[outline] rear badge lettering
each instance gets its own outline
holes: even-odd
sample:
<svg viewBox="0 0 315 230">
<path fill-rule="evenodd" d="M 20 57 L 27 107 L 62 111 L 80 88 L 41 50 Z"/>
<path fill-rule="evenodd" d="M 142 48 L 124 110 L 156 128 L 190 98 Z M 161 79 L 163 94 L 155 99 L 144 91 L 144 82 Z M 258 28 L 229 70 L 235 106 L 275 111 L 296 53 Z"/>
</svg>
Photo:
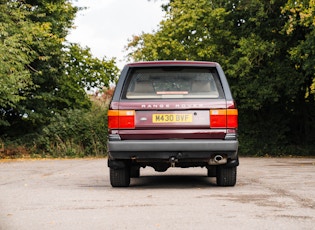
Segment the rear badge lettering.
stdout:
<svg viewBox="0 0 315 230">
<path fill-rule="evenodd" d="M 150 104 L 146 105 L 148 104 L 145 104 L 141 105 L 141 108 L 149 108 L 147 109 L 153 108 L 157 109 L 158 108 L 162 109 L 163 108 L 170 108 L 170 105 L 168 104 Z"/>
<path fill-rule="evenodd" d="M 201 108 L 208 107 L 204 104 L 176 104 L 172 105 L 168 104 L 143 104 L 142 103 L 141 108 L 151 109 L 155 109 L 172 108 Z"/>
</svg>

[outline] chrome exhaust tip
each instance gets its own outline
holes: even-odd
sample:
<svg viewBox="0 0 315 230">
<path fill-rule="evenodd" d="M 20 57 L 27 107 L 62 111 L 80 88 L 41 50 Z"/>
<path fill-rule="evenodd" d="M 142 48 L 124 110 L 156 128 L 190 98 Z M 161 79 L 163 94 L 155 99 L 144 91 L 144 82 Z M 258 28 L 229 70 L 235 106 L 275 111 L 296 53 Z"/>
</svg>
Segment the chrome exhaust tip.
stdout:
<svg viewBox="0 0 315 230">
<path fill-rule="evenodd" d="M 218 163 L 222 160 L 224 159 L 221 155 L 217 155 L 214 157 L 214 161 L 217 163 Z"/>
<path fill-rule="evenodd" d="M 226 164 L 227 162 L 227 158 L 221 155 L 215 155 L 214 157 L 209 160 L 208 164 L 211 165 L 217 165 Z"/>
</svg>

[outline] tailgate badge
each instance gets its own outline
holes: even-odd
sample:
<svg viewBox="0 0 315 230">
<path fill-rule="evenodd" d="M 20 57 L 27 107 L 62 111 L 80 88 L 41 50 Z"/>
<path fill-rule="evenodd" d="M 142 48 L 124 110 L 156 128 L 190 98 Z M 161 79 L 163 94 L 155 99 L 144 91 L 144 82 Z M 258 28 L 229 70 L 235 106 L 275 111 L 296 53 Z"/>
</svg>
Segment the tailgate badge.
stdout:
<svg viewBox="0 0 315 230">
<path fill-rule="evenodd" d="M 147 121 L 147 118 L 146 117 L 142 117 L 141 119 L 140 117 L 140 121 Z"/>
</svg>

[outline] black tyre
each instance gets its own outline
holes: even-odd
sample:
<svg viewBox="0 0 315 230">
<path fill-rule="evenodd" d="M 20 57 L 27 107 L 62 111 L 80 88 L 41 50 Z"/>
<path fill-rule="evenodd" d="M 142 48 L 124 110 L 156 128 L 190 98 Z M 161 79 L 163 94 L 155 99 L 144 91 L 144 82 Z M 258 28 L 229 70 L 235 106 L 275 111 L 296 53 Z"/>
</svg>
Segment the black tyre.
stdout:
<svg viewBox="0 0 315 230">
<path fill-rule="evenodd" d="M 216 177 L 216 181 L 218 186 L 233 186 L 236 184 L 237 172 L 237 166 L 231 167 L 218 166 L 217 168 Z"/>
<path fill-rule="evenodd" d="M 114 187 L 128 187 L 130 184 L 130 168 L 120 168 L 116 169 L 110 168 L 110 182 L 113 188 Z"/>
</svg>

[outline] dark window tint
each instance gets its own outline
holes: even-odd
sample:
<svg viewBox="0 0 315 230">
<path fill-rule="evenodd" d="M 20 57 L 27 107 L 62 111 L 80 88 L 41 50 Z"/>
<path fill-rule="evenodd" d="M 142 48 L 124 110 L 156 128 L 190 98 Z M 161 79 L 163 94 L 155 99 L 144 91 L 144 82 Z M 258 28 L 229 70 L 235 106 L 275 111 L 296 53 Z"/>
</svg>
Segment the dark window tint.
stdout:
<svg viewBox="0 0 315 230">
<path fill-rule="evenodd" d="M 154 68 L 136 69 L 130 74 L 126 92 L 125 93 L 125 98 L 130 99 L 137 99 L 164 98 L 168 99 L 175 98 L 218 98 L 222 97 L 222 92 L 219 80 L 215 69 L 203 68 L 177 68 Z"/>
</svg>

